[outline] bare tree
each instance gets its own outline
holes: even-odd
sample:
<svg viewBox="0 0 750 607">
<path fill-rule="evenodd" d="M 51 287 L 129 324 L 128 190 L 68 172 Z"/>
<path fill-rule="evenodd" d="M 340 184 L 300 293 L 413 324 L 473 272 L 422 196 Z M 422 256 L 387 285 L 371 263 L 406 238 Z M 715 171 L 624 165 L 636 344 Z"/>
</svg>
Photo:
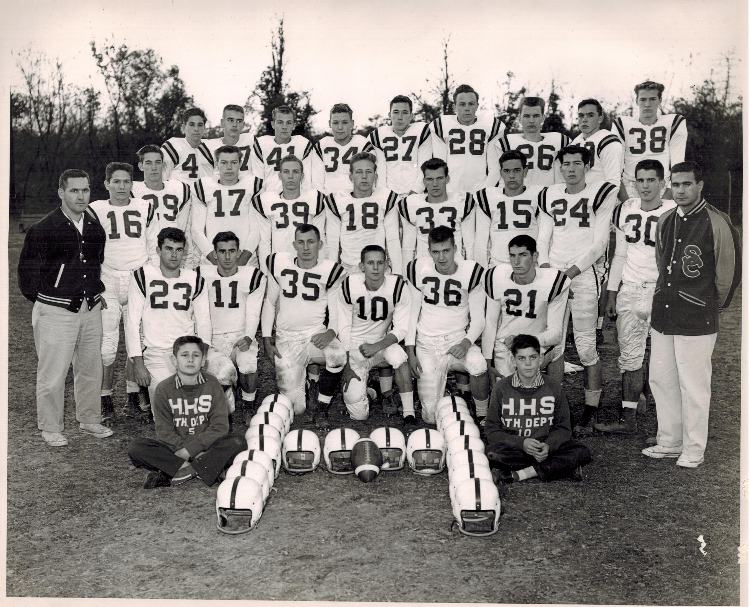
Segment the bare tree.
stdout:
<svg viewBox="0 0 750 607">
<path fill-rule="evenodd" d="M 442 115 L 454 113 L 452 95 L 454 87 L 454 81 L 449 68 L 449 48 L 450 36 L 442 40 L 442 59 L 441 72 L 437 84 L 431 86 L 429 78 L 426 82 L 429 90 L 426 94 L 418 93 L 411 93 L 415 100 L 415 117 L 428 123 Z"/>
</svg>

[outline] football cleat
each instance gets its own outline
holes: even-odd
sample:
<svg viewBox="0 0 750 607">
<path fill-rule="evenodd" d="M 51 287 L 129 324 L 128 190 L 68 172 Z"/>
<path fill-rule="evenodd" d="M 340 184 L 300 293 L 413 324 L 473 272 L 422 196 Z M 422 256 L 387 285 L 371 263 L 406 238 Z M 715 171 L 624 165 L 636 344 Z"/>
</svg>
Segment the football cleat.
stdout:
<svg viewBox="0 0 750 607">
<path fill-rule="evenodd" d="M 415 415 L 408 415 L 403 418 L 402 424 L 404 429 L 408 434 L 414 429 L 415 429 L 417 425 L 417 421 Z"/>
<path fill-rule="evenodd" d="M 246 450 L 242 451 L 236 455 L 233 461 L 233 465 L 247 461 L 250 461 L 258 463 L 263 466 L 267 473 L 269 484 L 272 486 L 274 482 L 275 474 L 274 462 L 269 454 L 263 451 L 255 449 L 256 450 Z"/>
<path fill-rule="evenodd" d="M 274 478 L 278 477 L 282 462 L 282 456 L 281 443 L 276 439 L 272 437 L 263 435 L 251 436 L 247 443 L 248 451 L 257 450 L 266 452 L 270 457 L 273 463 L 274 469 Z"/>
<path fill-rule="evenodd" d="M 269 480 L 266 468 L 261 463 L 246 460 L 244 461 L 232 464 L 226 472 L 225 478 L 230 479 L 239 476 L 250 478 L 258 482 L 262 489 L 264 504 L 268 498 L 272 484 Z"/>
<path fill-rule="evenodd" d="M 144 489 L 152 489 L 160 487 L 166 487 L 171 486 L 172 479 L 166 474 L 160 470 L 158 471 L 153 471 L 149 472 L 143 486 Z"/>
<path fill-rule="evenodd" d="M 386 417 L 390 417 L 399 414 L 399 406 L 395 390 L 391 390 L 383 394 L 382 399 L 382 403 L 383 411 Z"/>
<path fill-rule="evenodd" d="M 408 463 L 415 473 L 422 475 L 431 475 L 440 473 L 444 469 L 446 452 L 444 437 L 436 430 L 425 428 L 414 431 L 409 437 L 406 450 Z"/>
<path fill-rule="evenodd" d="M 293 474 L 301 474 L 314 471 L 320 462 L 321 452 L 319 437 L 312 430 L 298 429 L 288 433 L 284 439 L 282 450 L 282 458 L 284 467 L 287 471 Z"/>
<path fill-rule="evenodd" d="M 489 536 L 497 532 L 499 528 L 499 519 L 502 513 L 502 506 L 498 490 L 492 480 L 475 477 L 463 481 L 455 486 L 452 503 L 454 518 L 461 533 L 473 536 Z"/>
<path fill-rule="evenodd" d="M 101 414 L 102 422 L 108 421 L 112 421 L 114 419 L 115 415 L 113 402 L 112 395 L 101 395 Z"/>
<path fill-rule="evenodd" d="M 403 468 L 406 455 L 406 440 L 402 432 L 395 428 L 386 426 L 377 428 L 370 433 L 370 437 L 380 449 L 383 459 L 382 470 L 391 471 L 399 470 Z"/>
<path fill-rule="evenodd" d="M 338 428 L 329 432 L 325 438 L 323 450 L 323 457 L 328 471 L 334 474 L 352 474 L 354 470 L 351 459 L 351 450 L 354 444 L 360 437 L 359 433 L 352 429 L 348 428 Z"/>
<path fill-rule="evenodd" d="M 257 482 L 247 477 L 238 476 L 231 479 L 224 480 L 218 487 L 216 501 L 217 529 L 223 533 L 230 534 L 240 534 L 249 532 L 256 526 L 261 517 L 263 510 L 263 493 L 261 485 Z"/>
</svg>

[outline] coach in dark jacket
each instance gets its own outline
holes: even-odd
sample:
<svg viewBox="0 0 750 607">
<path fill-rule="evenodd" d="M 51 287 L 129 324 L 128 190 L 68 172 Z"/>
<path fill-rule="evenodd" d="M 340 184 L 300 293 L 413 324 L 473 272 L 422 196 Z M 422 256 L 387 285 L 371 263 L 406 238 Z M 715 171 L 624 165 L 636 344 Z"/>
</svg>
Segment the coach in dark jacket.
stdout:
<svg viewBox="0 0 750 607">
<path fill-rule="evenodd" d="M 67 440 L 63 434 L 65 380 L 69 367 L 73 362 L 76 417 L 82 430 L 99 438 L 111 437 L 112 431 L 101 424 L 100 392 L 102 376 L 101 345 L 102 340 L 101 297 L 104 287 L 100 279 L 100 268 L 103 258 L 106 235 L 98 220 L 88 208 L 90 193 L 90 180 L 85 172 L 71 168 L 60 176 L 58 194 L 63 203 L 28 230 L 18 265 L 19 287 L 24 296 L 33 302 L 32 323 L 38 360 L 36 390 L 38 426 L 45 441 L 52 446 L 66 446 Z"/>
<path fill-rule="evenodd" d="M 656 243 L 656 259 L 659 272 L 652 307 L 652 338 L 650 365 L 650 385 L 656 404 L 658 425 L 657 444 L 643 450 L 643 454 L 655 458 L 678 458 L 676 464 L 685 468 L 695 468 L 703 463 L 707 440 L 709 411 L 711 396 L 712 354 L 719 326 L 719 312 L 728 306 L 741 277 L 741 259 L 740 240 L 728 217 L 706 202 L 702 195 L 703 182 L 700 169 L 694 162 L 683 162 L 672 167 L 671 186 L 677 207 L 661 215 L 657 224 Z"/>
</svg>

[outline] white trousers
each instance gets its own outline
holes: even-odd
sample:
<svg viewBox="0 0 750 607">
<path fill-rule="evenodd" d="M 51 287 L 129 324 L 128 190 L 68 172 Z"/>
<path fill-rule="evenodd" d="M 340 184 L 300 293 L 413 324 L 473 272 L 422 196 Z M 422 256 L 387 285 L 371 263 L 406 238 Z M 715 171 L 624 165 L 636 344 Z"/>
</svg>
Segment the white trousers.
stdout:
<svg viewBox="0 0 750 607">
<path fill-rule="evenodd" d="M 709 411 L 711 397 L 712 353 L 717 337 L 716 333 L 698 336 L 665 335 L 652 328 L 650 367 L 650 386 L 656 405 L 658 426 L 657 441 L 660 446 L 671 448 L 682 448 L 682 456 L 691 460 L 701 460 L 707 443 Z"/>
<path fill-rule="evenodd" d="M 621 372 L 636 371 L 642 368 L 650 325 L 650 320 L 655 283 L 639 283 L 623 282 L 616 299 L 616 306 L 617 318 L 616 322 L 619 350 L 618 366 Z"/>
</svg>

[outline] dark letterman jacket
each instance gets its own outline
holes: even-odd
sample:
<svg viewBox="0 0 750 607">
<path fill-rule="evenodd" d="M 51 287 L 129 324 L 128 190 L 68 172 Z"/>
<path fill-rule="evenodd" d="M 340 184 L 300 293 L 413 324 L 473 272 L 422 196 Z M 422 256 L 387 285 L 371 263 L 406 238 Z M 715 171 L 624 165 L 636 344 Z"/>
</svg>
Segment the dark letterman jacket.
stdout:
<svg viewBox="0 0 750 607">
<path fill-rule="evenodd" d="M 676 208 L 661 215 L 658 221 L 656 239 L 656 259 L 659 272 L 652 307 L 652 327 L 661 333 L 671 335 L 697 336 L 717 333 L 719 325 L 719 310 L 728 307 L 741 278 L 741 258 L 740 237 L 727 216 L 703 200 L 685 215 Z"/>
<path fill-rule="evenodd" d="M 18 266 L 18 279 L 21 292 L 27 299 L 63 308 L 73 312 L 78 312 L 85 298 L 89 309 L 99 302 L 104 286 L 100 278 L 100 271 L 104 256 L 106 233 L 93 213 L 88 208 L 83 214 L 83 233 L 81 234 L 71 220 L 63 213 L 62 208 L 58 207 L 30 228 L 26 235 Z"/>
</svg>

